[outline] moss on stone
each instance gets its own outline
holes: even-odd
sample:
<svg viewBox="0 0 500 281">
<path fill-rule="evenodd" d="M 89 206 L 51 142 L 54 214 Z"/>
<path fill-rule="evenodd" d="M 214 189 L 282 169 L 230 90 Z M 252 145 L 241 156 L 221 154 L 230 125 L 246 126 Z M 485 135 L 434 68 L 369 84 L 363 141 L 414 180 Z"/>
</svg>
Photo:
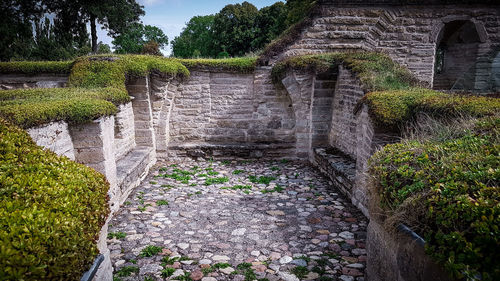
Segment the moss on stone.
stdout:
<svg viewBox="0 0 500 281">
<path fill-rule="evenodd" d="M 424 113 L 437 117 L 447 118 L 464 115 L 477 117 L 494 115 L 500 112 L 500 99 L 478 96 L 463 95 L 443 93 L 428 89 L 420 88 L 413 88 L 406 90 L 401 90 L 385 91 L 369 93 L 361 100 L 359 104 L 365 104 L 369 107 L 369 112 L 374 121 L 381 127 L 395 131 L 399 130 L 409 122 L 414 120 L 417 114 Z"/>
<path fill-rule="evenodd" d="M 73 88 L 39 89 L 24 89 L 0 91 L 0 116 L 11 122 L 24 128 L 27 128 L 55 121 L 66 121 L 70 123 L 82 123 L 89 122 L 102 116 L 112 115 L 116 113 L 117 109 L 116 105 L 130 101 L 130 97 L 125 90 L 108 87 L 106 88 L 91 89 Z"/>
<path fill-rule="evenodd" d="M 241 57 L 239 58 L 215 59 L 179 59 L 179 62 L 185 66 L 190 69 L 199 69 L 225 71 L 231 71 L 245 73 L 250 73 L 254 71 L 256 67 L 257 57 Z"/>
<path fill-rule="evenodd" d="M 380 91 L 402 89 L 408 89 L 417 84 L 416 81 L 407 69 L 392 61 L 390 57 L 384 54 L 371 52 L 360 52 L 358 53 L 328 53 L 316 55 L 307 55 L 292 57 L 277 63 L 272 70 L 272 77 L 275 82 L 279 82 L 284 76 L 288 70 L 310 71 L 319 73 L 325 72 L 334 67 L 336 67 L 340 64 L 354 72 L 360 80 L 361 85 L 366 92 L 373 91 Z"/>
<path fill-rule="evenodd" d="M 16 74 L 27 74 L 31 75 L 43 73 L 66 74 L 70 72 L 74 61 L 20 61 L 16 62 L 0 62 L 0 73 L 3 74 L 15 73 Z"/>
</svg>

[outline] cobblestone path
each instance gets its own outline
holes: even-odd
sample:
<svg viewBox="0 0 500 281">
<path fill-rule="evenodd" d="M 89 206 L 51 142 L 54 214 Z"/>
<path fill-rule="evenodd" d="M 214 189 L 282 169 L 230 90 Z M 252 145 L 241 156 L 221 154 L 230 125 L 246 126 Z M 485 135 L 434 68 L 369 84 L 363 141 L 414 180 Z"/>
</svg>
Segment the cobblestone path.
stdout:
<svg viewBox="0 0 500 281">
<path fill-rule="evenodd" d="M 115 280 L 201 280 L 205 281 L 228 280 L 363 280 L 366 256 L 365 242 L 367 219 L 332 187 L 327 180 L 308 164 L 282 161 L 276 162 L 251 161 L 241 162 L 193 161 L 187 160 L 180 163 L 159 163 L 147 178 L 130 196 L 110 223 L 108 245 L 111 251 Z"/>
</svg>

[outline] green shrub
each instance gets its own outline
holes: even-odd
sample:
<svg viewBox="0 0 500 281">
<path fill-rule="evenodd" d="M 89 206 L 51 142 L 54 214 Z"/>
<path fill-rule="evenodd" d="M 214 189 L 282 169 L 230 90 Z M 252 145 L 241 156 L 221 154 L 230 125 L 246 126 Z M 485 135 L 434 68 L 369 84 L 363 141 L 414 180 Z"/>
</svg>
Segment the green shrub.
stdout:
<svg viewBox="0 0 500 281">
<path fill-rule="evenodd" d="M 193 69 L 213 69 L 220 70 L 241 72 L 246 73 L 250 73 L 254 71 L 256 67 L 256 57 L 240 57 L 238 58 L 210 59 L 179 59 L 178 61 L 188 68 Z"/>
<path fill-rule="evenodd" d="M 494 98 L 448 94 L 427 89 L 419 88 L 414 88 L 407 90 L 400 90 L 368 93 L 360 102 L 360 104 L 367 104 L 370 114 L 377 124 L 383 127 L 395 130 L 408 122 L 413 120 L 417 113 L 426 113 L 438 117 L 454 117 L 462 115 L 479 116 L 492 115 L 500 111 L 500 99 Z"/>
<path fill-rule="evenodd" d="M 139 76 L 144 76 L 153 71 L 159 72 L 165 75 L 169 75 L 175 77 L 185 77 L 189 76 L 189 72 L 186 67 L 176 60 L 162 57 L 145 55 L 115 55 L 111 57 L 108 55 L 101 56 L 81 57 L 76 60 L 71 72 L 69 80 L 70 86 L 77 87 L 91 88 L 106 87 L 115 87 L 121 89 L 125 89 L 125 83 L 126 75 Z"/>
<path fill-rule="evenodd" d="M 409 140 L 387 146 L 372 157 L 370 172 L 374 177 L 374 186 L 381 199 L 382 206 L 390 223 L 394 225 L 401 223 L 409 225 L 426 239 L 426 252 L 437 261 L 445 266 L 455 277 L 474 280 L 479 273 L 483 280 L 500 280 L 500 270 L 498 263 L 500 256 L 500 194 L 499 190 L 500 168 L 500 135 L 498 129 L 500 118 L 489 117 L 478 121 L 472 130 L 463 130 L 460 135 L 438 140 L 432 139 L 424 141 Z"/>
<path fill-rule="evenodd" d="M 91 90 L 87 90 L 78 88 L 60 88 L 58 89 L 22 89 L 16 90 L 0 91 L 0 116 L 17 125 L 26 128 L 51 122 L 64 120 L 70 123 L 83 123 L 88 122 L 103 116 L 116 114 L 117 110 L 116 104 L 131 101 L 126 91 L 113 88 L 103 88 Z"/>
<path fill-rule="evenodd" d="M 15 73 L 23 74 L 27 74 L 31 75 L 41 73 L 46 73 L 65 74 L 70 73 L 71 69 L 73 65 L 74 61 L 19 61 L 17 62 L 0 62 L 0 73 L 4 74 Z"/>
<path fill-rule="evenodd" d="M 109 186 L 104 176 L 94 170 L 36 146 L 27 133 L 11 125 L 0 119 L 0 226 L 0 245 L 0 280 L 79 280 L 84 271 L 89 269 L 98 252 L 96 243 L 100 231 L 109 212 L 107 201 L 107 193 Z"/>
</svg>

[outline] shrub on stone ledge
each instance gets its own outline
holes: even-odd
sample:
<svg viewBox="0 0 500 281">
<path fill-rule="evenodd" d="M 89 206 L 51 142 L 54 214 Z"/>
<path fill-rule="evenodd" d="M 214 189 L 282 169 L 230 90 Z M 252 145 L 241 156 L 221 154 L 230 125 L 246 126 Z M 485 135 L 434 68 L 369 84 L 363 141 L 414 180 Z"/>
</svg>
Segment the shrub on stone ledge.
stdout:
<svg viewBox="0 0 500 281">
<path fill-rule="evenodd" d="M 379 126 L 396 131 L 403 127 L 405 124 L 414 120 L 417 114 L 424 113 L 437 117 L 449 118 L 463 115 L 480 117 L 493 115 L 499 112 L 500 108 L 500 99 L 486 97 L 444 93 L 422 88 L 413 88 L 404 90 L 394 90 L 368 93 L 359 103 L 358 106 L 365 104 L 368 106 L 370 115 Z"/>
<path fill-rule="evenodd" d="M 107 193 L 109 186 L 104 176 L 92 169 L 38 147 L 24 131 L 11 125 L 0 119 L 0 226 L 0 280 L 79 280 L 85 271 L 87 271 L 98 253 L 96 242 L 101 228 L 104 224 L 109 211 L 107 200 Z"/>
<path fill-rule="evenodd" d="M 406 224 L 426 239 L 426 252 L 457 278 L 488 281 L 500 280 L 500 269 L 498 265 L 500 258 L 500 130 L 500 117 L 487 117 L 476 121 L 472 129 L 465 128 L 457 129 L 449 135 L 439 132 L 425 140 L 414 139 L 404 140 L 400 143 L 388 145 L 372 157 L 370 173 L 373 177 L 375 193 L 380 197 L 388 225 Z"/>
</svg>

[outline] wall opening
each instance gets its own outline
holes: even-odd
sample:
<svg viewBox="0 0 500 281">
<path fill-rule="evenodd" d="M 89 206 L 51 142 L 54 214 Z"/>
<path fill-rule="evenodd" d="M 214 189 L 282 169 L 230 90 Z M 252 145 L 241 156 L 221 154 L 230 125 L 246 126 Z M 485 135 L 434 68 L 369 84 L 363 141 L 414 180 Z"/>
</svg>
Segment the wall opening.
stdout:
<svg viewBox="0 0 500 281">
<path fill-rule="evenodd" d="M 462 79 L 465 73 L 470 73 L 476 62 L 478 54 L 478 50 L 481 40 L 475 24 L 468 20 L 456 20 L 445 24 L 438 37 L 436 43 L 436 53 L 434 83 L 433 88 L 439 90 L 450 90 L 458 80 Z"/>
</svg>

